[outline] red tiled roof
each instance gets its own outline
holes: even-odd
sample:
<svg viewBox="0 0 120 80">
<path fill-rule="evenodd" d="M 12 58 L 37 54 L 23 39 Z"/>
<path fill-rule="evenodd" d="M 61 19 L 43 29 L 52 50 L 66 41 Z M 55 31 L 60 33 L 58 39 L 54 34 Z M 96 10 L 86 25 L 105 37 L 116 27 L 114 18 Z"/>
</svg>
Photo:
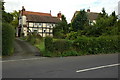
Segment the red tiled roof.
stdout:
<svg viewBox="0 0 120 80">
<path fill-rule="evenodd" d="M 27 11 L 23 11 L 23 15 L 34 15 L 47 16 L 51 16 L 51 14 L 50 13 L 46 13 L 36 12 Z"/>
<path fill-rule="evenodd" d="M 29 14 L 31 15 L 26 15 L 27 19 L 27 21 L 32 22 L 39 22 L 52 23 L 56 23 L 60 22 L 59 18 L 50 16 L 45 16 L 37 15 L 33 15 Z"/>
<path fill-rule="evenodd" d="M 23 11 L 23 15 L 25 15 L 27 19 L 28 22 L 39 22 L 52 23 L 56 23 L 60 22 L 60 19 L 56 17 L 53 17 L 50 13 L 46 13 L 36 12 L 27 11 Z"/>
</svg>

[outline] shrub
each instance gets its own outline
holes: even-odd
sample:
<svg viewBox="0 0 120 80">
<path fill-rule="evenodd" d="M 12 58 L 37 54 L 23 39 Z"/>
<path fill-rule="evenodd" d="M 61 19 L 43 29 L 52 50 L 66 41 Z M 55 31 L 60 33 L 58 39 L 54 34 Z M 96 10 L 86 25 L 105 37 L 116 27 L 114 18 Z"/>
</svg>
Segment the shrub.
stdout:
<svg viewBox="0 0 120 80">
<path fill-rule="evenodd" d="M 2 23 L 2 55 L 6 56 L 11 55 L 14 51 L 14 39 L 15 35 L 13 26 L 7 23 Z"/>
<path fill-rule="evenodd" d="M 78 51 L 82 51 L 90 54 L 105 53 L 112 53 L 119 52 L 119 48 L 118 44 L 120 41 L 118 40 L 118 36 L 102 36 L 97 38 L 93 37 L 79 37 L 79 38 L 75 40 L 73 44 L 75 49 Z"/>
<path fill-rule="evenodd" d="M 71 42 L 66 40 L 57 40 L 53 42 L 54 52 L 59 52 L 63 53 L 65 51 L 69 50 L 71 47 Z"/>
<path fill-rule="evenodd" d="M 48 35 L 45 39 L 45 50 L 49 51 L 53 51 L 53 38 L 49 36 Z"/>
<path fill-rule="evenodd" d="M 35 44 L 39 44 L 43 39 L 40 35 L 35 32 L 33 32 L 33 33 L 28 35 L 27 40 L 29 42 L 34 45 Z"/>
<path fill-rule="evenodd" d="M 72 42 L 71 44 L 71 42 L 67 40 L 61 40 L 63 39 L 54 40 L 54 42 L 52 37 L 46 37 L 45 40 L 45 50 L 48 51 L 53 52 L 51 53 L 56 53 L 56 55 L 60 55 L 62 53 L 71 49 Z"/>
<path fill-rule="evenodd" d="M 62 54 L 62 56 L 78 56 L 80 54 L 76 51 L 72 51 L 74 50 L 70 51 L 72 50 L 68 51 L 67 51 Z"/>
</svg>

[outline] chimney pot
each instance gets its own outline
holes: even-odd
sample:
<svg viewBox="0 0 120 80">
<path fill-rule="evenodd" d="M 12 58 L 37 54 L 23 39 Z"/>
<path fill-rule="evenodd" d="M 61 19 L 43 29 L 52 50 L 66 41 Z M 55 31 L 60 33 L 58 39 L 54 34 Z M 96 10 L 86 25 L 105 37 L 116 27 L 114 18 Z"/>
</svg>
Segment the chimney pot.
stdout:
<svg viewBox="0 0 120 80">
<path fill-rule="evenodd" d="M 90 9 L 87 9 L 87 12 L 90 12 Z"/>
<path fill-rule="evenodd" d="M 57 17 L 61 20 L 62 15 L 60 10 L 59 13 L 58 12 Z"/>
</svg>

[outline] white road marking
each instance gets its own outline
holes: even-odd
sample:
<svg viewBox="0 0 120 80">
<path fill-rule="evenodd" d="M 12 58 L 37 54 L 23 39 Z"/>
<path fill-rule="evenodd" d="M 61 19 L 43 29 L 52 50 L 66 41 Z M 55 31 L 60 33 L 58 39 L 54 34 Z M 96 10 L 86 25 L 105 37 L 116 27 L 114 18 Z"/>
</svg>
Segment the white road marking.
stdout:
<svg viewBox="0 0 120 80">
<path fill-rule="evenodd" d="M 42 59 L 46 58 L 44 57 L 40 58 L 34 58 L 24 59 L 12 60 L 8 60 L 0 61 L 1 62 L 9 62 L 20 61 L 33 60 Z"/>
<path fill-rule="evenodd" d="M 77 73 L 87 71 L 98 69 L 107 67 L 111 67 L 120 65 L 120 64 L 110 64 L 112 65 L 108 65 L 96 67 L 85 69 L 76 71 Z"/>
</svg>

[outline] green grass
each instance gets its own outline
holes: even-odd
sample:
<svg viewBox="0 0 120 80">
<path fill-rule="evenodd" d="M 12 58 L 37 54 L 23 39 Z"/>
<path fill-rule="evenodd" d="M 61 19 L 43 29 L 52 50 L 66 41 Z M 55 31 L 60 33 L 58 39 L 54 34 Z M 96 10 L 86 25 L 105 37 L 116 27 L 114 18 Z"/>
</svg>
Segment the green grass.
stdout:
<svg viewBox="0 0 120 80">
<path fill-rule="evenodd" d="M 46 50 L 45 49 L 44 41 L 41 41 L 40 44 L 39 44 L 34 45 L 42 52 Z"/>
</svg>

